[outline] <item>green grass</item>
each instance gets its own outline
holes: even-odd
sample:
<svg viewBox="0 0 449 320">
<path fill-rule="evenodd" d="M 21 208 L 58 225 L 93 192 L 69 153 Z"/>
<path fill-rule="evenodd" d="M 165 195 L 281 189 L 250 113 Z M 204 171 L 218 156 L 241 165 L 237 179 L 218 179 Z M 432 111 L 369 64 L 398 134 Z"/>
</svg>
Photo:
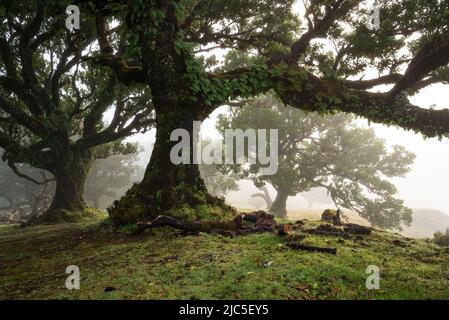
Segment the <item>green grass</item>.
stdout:
<svg viewBox="0 0 449 320">
<path fill-rule="evenodd" d="M 421 240 L 406 239 L 394 234 L 377 231 L 361 240 L 345 239 L 344 243 L 335 237 L 309 236 L 304 240 L 306 244 L 339 248 L 336 255 L 295 251 L 284 246 L 284 239 L 274 234 L 261 234 L 233 238 L 204 234 L 197 236 L 181 236 L 179 232 L 169 228 L 154 230 L 138 236 L 114 231 L 108 224 L 71 224 L 29 227 L 0 226 L 0 299 L 7 299 L 449 299 L 449 254 L 432 244 Z M 81 273 L 81 289 L 72 291 L 65 289 L 65 268 L 69 265 L 78 265 Z M 367 290 L 365 286 L 367 265 L 377 265 L 381 271 L 381 290 Z M 393 245 L 393 240 L 400 240 L 406 247 Z M 113 287 L 115 291 L 105 292 L 106 287 Z M 262 266 L 269 261 L 273 261 L 269 267 Z"/>
</svg>

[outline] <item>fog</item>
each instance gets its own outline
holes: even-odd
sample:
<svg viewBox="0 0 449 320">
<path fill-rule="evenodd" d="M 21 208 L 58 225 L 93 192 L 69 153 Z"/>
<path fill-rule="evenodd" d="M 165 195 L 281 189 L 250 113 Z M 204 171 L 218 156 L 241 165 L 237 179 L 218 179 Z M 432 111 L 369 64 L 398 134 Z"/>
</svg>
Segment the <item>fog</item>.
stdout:
<svg viewBox="0 0 449 320">
<path fill-rule="evenodd" d="M 407 206 L 414 208 L 430 208 L 439 210 L 448 214 L 449 202 L 449 190 L 448 186 L 449 176 L 448 166 L 449 160 L 449 139 L 440 140 L 436 138 L 430 139 L 424 139 L 421 134 L 417 134 L 396 128 L 375 124 L 374 127 L 378 136 L 384 138 L 389 145 L 397 144 L 405 146 L 408 150 L 416 154 L 416 160 L 412 167 L 412 171 L 403 179 L 393 179 L 399 191 L 399 196 L 405 200 Z M 418 94 L 410 99 L 412 102 L 421 107 L 439 109 L 446 108 L 449 98 L 449 85 L 433 85 L 423 90 Z M 367 126 L 367 121 L 360 121 Z"/>
<path fill-rule="evenodd" d="M 392 179 L 398 189 L 398 197 L 405 201 L 405 205 L 411 208 L 427 208 L 441 211 L 449 215 L 449 190 L 447 182 L 449 181 L 449 172 L 446 167 L 449 162 L 449 140 L 444 138 L 441 142 L 437 138 L 426 139 L 421 135 L 398 128 L 377 124 L 369 124 L 366 120 L 358 118 L 357 125 L 374 128 L 377 135 L 386 141 L 387 146 L 401 145 L 417 155 L 411 171 L 406 177 Z M 440 84 L 427 87 L 411 98 L 412 102 L 421 107 L 438 109 L 445 108 L 449 99 L 449 86 Z M 227 195 L 227 199 L 231 204 L 241 208 L 254 208 L 254 201 L 249 197 L 258 190 L 250 181 L 241 181 L 240 190 L 235 192 L 231 192 Z M 151 154 L 152 144 L 154 143 L 155 129 L 143 135 L 137 135 L 127 140 L 140 143 L 146 151 L 140 154 L 140 164 L 144 166 L 148 163 Z M 224 106 L 215 111 L 202 125 L 202 137 L 213 139 L 222 139 L 215 127 L 218 115 L 228 111 L 228 107 Z M 300 210 L 306 207 L 304 200 L 299 196 L 289 198 L 287 206 L 290 210 Z M 272 197 L 276 193 L 271 189 Z"/>
</svg>

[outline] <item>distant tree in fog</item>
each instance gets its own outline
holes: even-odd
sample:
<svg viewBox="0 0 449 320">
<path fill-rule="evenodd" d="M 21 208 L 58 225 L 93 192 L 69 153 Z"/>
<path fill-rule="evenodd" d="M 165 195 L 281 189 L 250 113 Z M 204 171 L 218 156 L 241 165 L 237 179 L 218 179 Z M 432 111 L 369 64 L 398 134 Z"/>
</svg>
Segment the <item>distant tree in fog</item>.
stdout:
<svg viewBox="0 0 449 320">
<path fill-rule="evenodd" d="M 329 196 L 327 189 L 323 188 L 312 188 L 310 191 L 304 192 L 299 195 L 304 198 L 307 202 L 309 211 L 313 206 L 313 205 L 317 203 L 319 204 L 328 205 L 333 204 L 332 200 Z"/>
<path fill-rule="evenodd" d="M 240 174 L 241 178 L 251 178 L 258 188 L 269 183 L 276 189 L 277 195 L 270 209 L 273 214 L 286 217 L 286 204 L 288 197 L 319 187 L 325 188 L 333 202 L 339 207 L 353 210 L 376 226 L 387 228 L 399 227 L 401 223 L 411 223 L 411 210 L 405 207 L 402 200 L 395 198 L 397 191 L 394 185 L 387 178 L 401 177 L 408 173 L 416 156 L 401 146 L 394 146 L 391 151 L 387 150 L 384 140 L 377 138 L 373 129 L 360 128 L 353 124 L 353 118 L 347 114 L 325 115 L 310 113 L 284 106 L 278 99 L 270 96 L 264 96 L 250 102 L 242 108 L 233 109 L 231 115 L 221 116 L 217 127 L 223 133 L 226 128 L 241 129 L 279 129 L 279 168 L 274 176 L 260 176 L 260 165 L 229 166 L 229 170 Z"/>
<path fill-rule="evenodd" d="M 207 164 L 203 163 L 199 165 L 200 174 L 207 188 L 209 193 L 216 196 L 224 196 L 231 191 L 236 191 L 239 189 L 237 181 L 241 178 L 236 174 L 231 173 L 225 174 L 220 171 L 220 167 L 214 164 Z M 202 148 L 211 143 L 213 144 L 219 142 L 208 140 L 204 140 L 201 144 Z"/>
<path fill-rule="evenodd" d="M 134 145 L 134 152 L 129 154 L 118 154 L 104 158 L 100 158 L 95 161 L 87 177 L 84 192 L 84 196 L 89 206 L 100 209 L 106 209 L 113 201 L 117 199 L 141 177 L 138 177 L 139 173 L 144 169 L 137 164 L 138 158 L 137 145 Z"/>
<path fill-rule="evenodd" d="M 327 189 L 319 187 L 317 188 L 313 188 L 307 192 L 303 192 L 299 194 L 307 202 L 309 211 L 315 203 L 327 205 L 333 204 L 333 202 L 329 196 Z M 252 198 L 260 198 L 266 203 L 267 209 L 270 209 L 273 203 L 273 201 L 270 195 L 266 186 L 263 186 L 258 189 L 261 191 L 252 195 Z"/>
<path fill-rule="evenodd" d="M 268 188 L 264 185 L 260 187 L 259 188 L 261 192 L 253 194 L 251 197 L 254 198 L 259 198 L 264 200 L 267 206 L 267 209 L 270 209 L 273 203 L 272 199 L 269 193 Z"/>
</svg>

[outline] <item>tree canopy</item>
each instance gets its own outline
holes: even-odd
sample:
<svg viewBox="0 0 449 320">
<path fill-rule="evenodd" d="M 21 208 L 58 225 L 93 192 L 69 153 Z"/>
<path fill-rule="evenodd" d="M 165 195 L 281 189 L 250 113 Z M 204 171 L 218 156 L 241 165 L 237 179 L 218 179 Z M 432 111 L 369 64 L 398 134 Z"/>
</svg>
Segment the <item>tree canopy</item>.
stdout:
<svg viewBox="0 0 449 320">
<path fill-rule="evenodd" d="M 137 82 L 147 85 L 151 88 L 158 124 L 158 140 L 144 180 L 140 186 L 134 188 L 110 213 L 114 216 L 130 210 L 141 212 L 129 220 L 152 216 L 151 207 L 172 208 L 182 204 L 188 193 L 199 194 L 205 191 L 195 166 L 179 166 L 170 168 L 168 154 L 172 143 L 165 144 L 169 132 L 176 128 L 192 130 L 190 122 L 203 119 L 219 106 L 226 104 L 239 105 L 239 101 L 273 90 L 285 104 L 304 110 L 326 113 L 340 111 L 357 114 L 372 121 L 400 127 L 422 133 L 429 137 L 446 136 L 449 129 L 449 110 L 430 110 L 413 105 L 407 97 L 428 84 L 447 81 L 447 67 L 449 63 L 448 2 L 420 0 L 379 1 L 381 20 L 379 28 L 374 30 L 368 29 L 363 19 L 370 17 L 370 9 L 364 1 L 343 1 L 339 0 L 305 1 L 303 10 L 297 15 L 293 10 L 296 2 L 280 0 L 228 1 L 221 0 L 149 1 L 140 0 L 131 2 L 111 1 L 88 3 L 97 14 L 97 34 L 100 47 L 99 63 L 110 67 L 123 83 Z M 216 48 L 224 50 L 226 56 L 225 63 L 204 54 Z M 181 190 L 165 181 L 184 181 L 196 190 Z M 382 92 L 373 92 L 378 85 L 388 85 L 389 89 Z M 148 195 L 159 193 L 160 199 L 148 200 Z M 118 21 L 119 27 L 110 28 L 111 21 Z M 161 168 L 170 175 L 161 179 Z M 414 16 L 418 9 L 422 13 L 418 20 Z M 138 207 L 129 205 L 139 203 Z"/>
<path fill-rule="evenodd" d="M 123 26 L 130 35 L 129 49 L 137 52 L 136 57 L 141 63 L 139 67 L 128 68 L 117 63 L 117 55 L 104 32 L 99 33 L 104 63 L 110 65 L 122 75 L 130 75 L 129 80 L 144 82 L 160 75 L 154 71 L 144 77 L 150 65 L 159 59 L 157 52 L 170 45 L 171 52 L 165 51 L 164 56 L 174 56 L 159 67 L 167 71 L 181 71 L 188 76 L 190 98 L 211 108 L 242 96 L 252 96 L 273 88 L 284 102 L 297 108 L 321 111 L 339 110 L 360 115 L 377 122 L 399 125 L 404 128 L 419 131 L 429 136 L 447 135 L 447 110 L 425 110 L 411 104 L 406 96 L 432 83 L 447 82 L 448 46 L 448 2 L 432 0 L 379 1 L 381 23 L 378 30 L 368 30 L 363 19 L 368 18 L 370 9 L 363 0 L 345 1 L 339 0 L 307 1 L 303 16 L 295 15 L 292 10 L 295 1 L 274 0 L 234 1 L 148 1 L 140 0 L 126 4 L 119 1 L 105 1 L 101 11 L 109 14 L 99 25 L 99 30 L 103 32 L 111 13 L 123 18 Z M 214 68 L 201 63 L 196 54 L 211 50 L 211 46 L 229 50 L 231 54 L 249 55 L 248 61 L 238 66 L 231 64 Z M 388 92 L 374 93 L 367 90 L 384 83 L 392 87 Z M 381 76 L 366 80 L 365 72 L 375 70 Z M 184 70 L 175 70 L 176 61 L 184 66 Z M 420 18 L 415 18 L 416 12 L 420 12 Z M 361 80 L 348 79 L 362 76 Z M 162 39 L 171 42 L 162 44 Z"/>
<path fill-rule="evenodd" d="M 173 165 L 168 155 L 175 142 L 170 140 L 170 133 L 179 127 L 193 132 L 192 121 L 201 121 L 222 105 L 240 106 L 244 100 L 272 91 L 287 105 L 303 110 L 325 113 L 343 112 L 365 117 L 371 121 L 396 126 L 432 137 L 447 137 L 449 130 L 449 109 L 433 110 L 414 105 L 408 98 L 421 89 L 433 83 L 448 83 L 449 43 L 449 2 L 436 0 L 381 0 L 376 2 L 380 10 L 380 25 L 376 28 L 368 28 L 365 22 L 370 17 L 372 8 L 364 0 L 311 0 L 300 2 L 292 0 L 124 0 L 73 1 L 80 9 L 82 19 L 79 30 L 68 31 L 60 28 L 66 17 L 64 13 L 66 2 L 40 1 L 35 0 L 32 11 L 28 1 L 3 1 L 0 9 L 2 24 L 1 62 L 2 108 L 7 115 L 1 118 L 3 122 L 12 122 L 16 129 L 19 124 L 43 141 L 31 143 L 36 159 L 42 159 L 57 148 L 48 137 L 70 136 L 81 107 L 87 114 L 77 141 L 63 144 L 80 149 L 133 132 L 153 107 L 157 134 L 155 147 L 143 181 L 131 189 L 109 212 L 116 223 L 126 223 L 150 219 L 161 213 L 185 206 L 194 207 L 201 205 L 222 206 L 221 202 L 208 194 L 196 164 Z M 113 121 L 105 128 L 94 124 L 106 107 L 115 102 L 116 110 L 127 109 L 106 89 L 115 78 L 119 84 L 118 97 L 130 96 L 128 90 L 144 89 L 152 97 L 139 102 L 138 107 L 146 106 L 131 121 Z M 29 153 L 3 130 L 0 141 L 4 149 L 21 151 L 6 153 L 17 160 Z M 94 104 L 91 100 L 79 102 L 86 97 L 80 86 L 81 82 L 93 92 Z M 125 103 L 135 116 L 137 105 Z M 99 80 L 92 80 L 98 72 L 104 75 Z M 88 71 L 75 67 L 84 63 Z M 97 83 L 97 90 L 89 87 L 89 83 Z M 110 103 L 104 103 L 100 97 L 112 99 Z M 71 75 L 67 81 L 62 81 L 67 73 Z M 58 158 L 67 153 L 59 151 Z M 64 103 L 61 94 L 68 96 Z M 51 60 L 51 52 L 58 57 Z"/>
<path fill-rule="evenodd" d="M 148 88 L 128 87 L 121 85 L 114 74 L 106 68 L 92 67 L 90 60 L 96 36 L 94 20 L 84 15 L 82 31 L 72 32 L 65 27 L 65 10 L 68 2 L 16 1 L 3 1 L 0 8 L 0 145 L 5 151 L 1 157 L 19 174 L 15 163 L 27 163 L 36 168 L 47 170 L 53 174 L 57 183 L 56 192 L 51 209 L 83 210 L 84 206 L 82 187 L 89 168 L 95 158 L 118 153 L 128 153 L 133 151 L 131 146 L 119 141 L 137 132 L 144 132 L 153 124 L 151 99 L 148 98 Z M 109 109 L 112 114 L 110 121 L 105 121 L 104 115 Z"/>
</svg>

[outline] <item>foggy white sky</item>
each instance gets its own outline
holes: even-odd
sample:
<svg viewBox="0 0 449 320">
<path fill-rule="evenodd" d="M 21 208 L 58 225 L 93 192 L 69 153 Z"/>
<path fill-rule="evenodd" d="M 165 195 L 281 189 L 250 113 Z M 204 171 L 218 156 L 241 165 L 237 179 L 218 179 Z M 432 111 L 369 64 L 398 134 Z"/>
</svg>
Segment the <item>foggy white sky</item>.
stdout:
<svg viewBox="0 0 449 320">
<path fill-rule="evenodd" d="M 425 139 L 420 135 L 400 129 L 392 128 L 376 124 L 371 127 L 374 127 L 378 136 L 384 138 L 389 145 L 398 144 L 405 146 L 408 150 L 415 153 L 417 157 L 411 171 L 405 179 L 396 179 L 394 180 L 399 190 L 399 195 L 406 201 L 406 205 L 413 208 L 430 208 L 449 213 L 449 189 L 448 185 L 449 177 L 449 139 L 443 139 L 441 142 L 437 139 Z M 427 108 L 435 104 L 435 109 L 447 108 L 449 103 L 449 85 L 433 85 L 423 90 L 411 99 L 414 104 Z"/>
</svg>

